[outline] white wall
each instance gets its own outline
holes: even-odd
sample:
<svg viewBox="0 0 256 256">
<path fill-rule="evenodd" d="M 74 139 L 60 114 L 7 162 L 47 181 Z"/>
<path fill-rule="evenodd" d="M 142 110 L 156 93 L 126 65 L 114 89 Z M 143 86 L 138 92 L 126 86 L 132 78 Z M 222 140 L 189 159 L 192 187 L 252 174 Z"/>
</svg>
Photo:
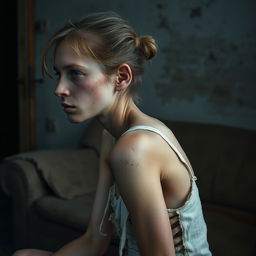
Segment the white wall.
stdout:
<svg viewBox="0 0 256 256">
<path fill-rule="evenodd" d="M 36 22 L 47 20 L 46 32 L 38 31 L 36 35 L 36 74 L 37 78 L 41 77 L 40 61 L 42 49 L 48 38 L 70 18 L 77 20 L 91 12 L 112 10 L 117 12 L 131 23 L 139 34 L 150 34 L 159 42 L 159 53 L 151 64 L 147 64 L 142 87 L 139 91 L 142 99 L 140 107 L 149 114 L 170 120 L 178 120 L 196 122 L 215 123 L 256 130 L 256 80 L 255 76 L 256 52 L 256 24 L 254 16 L 256 2 L 251 0 L 240 1 L 236 0 L 173 0 L 109 1 L 76 0 L 72 1 L 64 0 L 36 0 Z M 69 124 L 57 98 L 53 94 L 55 82 L 47 78 L 42 84 L 37 84 L 36 93 L 37 111 L 37 145 L 39 149 L 46 148 L 64 148 L 76 146 L 83 131 L 85 124 Z M 56 132 L 49 132 L 46 128 L 47 119 L 56 121 Z"/>
</svg>

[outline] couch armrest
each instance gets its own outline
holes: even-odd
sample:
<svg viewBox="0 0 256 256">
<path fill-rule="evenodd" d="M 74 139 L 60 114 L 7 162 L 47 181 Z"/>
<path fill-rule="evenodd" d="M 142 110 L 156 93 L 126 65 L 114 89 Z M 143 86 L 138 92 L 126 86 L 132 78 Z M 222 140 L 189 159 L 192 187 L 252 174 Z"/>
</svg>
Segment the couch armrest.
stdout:
<svg viewBox="0 0 256 256">
<path fill-rule="evenodd" d="M 38 215 L 38 210 L 35 206 L 35 202 L 39 199 L 46 196 L 54 196 L 66 199 L 70 199 L 74 197 L 95 191 L 98 178 L 98 157 L 93 149 L 70 149 L 68 150 L 43 150 L 28 152 L 12 156 L 4 160 L 0 165 L 0 185 L 2 189 L 11 199 L 13 205 L 12 210 L 14 248 L 27 248 L 31 243 L 31 237 L 37 237 L 37 233 L 40 227 L 45 220 Z M 45 229 L 46 233 L 54 229 L 56 225 L 47 220 L 50 230 Z"/>
<path fill-rule="evenodd" d="M 9 196 L 18 203 L 24 202 L 26 205 L 26 207 L 30 206 L 34 201 L 41 197 L 45 194 L 50 193 L 50 190 L 45 183 L 36 169 L 35 165 L 31 162 L 25 159 L 9 159 L 11 160 L 6 160 L 1 164 L 0 169 L 0 178 L 2 190 Z"/>
<path fill-rule="evenodd" d="M 65 199 L 71 199 L 74 197 L 95 191 L 98 178 L 98 154 L 92 149 L 76 149 L 42 150 L 23 153 L 9 157 L 8 160 L 24 159 L 34 165 L 37 172 L 42 179 L 56 196 Z"/>
<path fill-rule="evenodd" d="M 39 175 L 33 163 L 30 162 L 24 159 L 14 159 L 12 160 L 6 160 L 1 163 L 0 168 L 0 184 L 3 191 L 5 193 L 11 198 L 12 206 L 12 213 L 13 235 L 12 233 L 13 240 L 13 244 L 14 248 L 21 248 L 26 247 L 28 241 L 29 231 L 29 220 L 33 202 L 45 194 L 51 192 Z"/>
</svg>

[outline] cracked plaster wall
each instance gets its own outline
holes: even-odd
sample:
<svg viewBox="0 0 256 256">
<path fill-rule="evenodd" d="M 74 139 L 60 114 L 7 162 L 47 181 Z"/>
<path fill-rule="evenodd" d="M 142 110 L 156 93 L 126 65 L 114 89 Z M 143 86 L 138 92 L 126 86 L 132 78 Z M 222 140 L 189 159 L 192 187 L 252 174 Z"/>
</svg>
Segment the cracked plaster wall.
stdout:
<svg viewBox="0 0 256 256">
<path fill-rule="evenodd" d="M 74 1 L 62 0 L 36 0 L 36 21 L 47 20 L 46 32 L 36 32 L 36 76 L 40 78 L 40 59 L 43 46 L 49 37 L 70 18 L 78 19 L 91 12 L 111 10 L 116 11 L 129 20 L 139 34 L 150 34 L 157 40 L 159 47 L 159 52 L 156 58 L 146 66 L 143 84 L 139 91 L 141 99 L 140 106 L 146 113 L 166 119 L 196 122 L 215 123 L 256 130 L 256 80 L 255 75 L 256 53 L 256 21 L 254 13 L 256 2 L 252 0 L 159 0 L 123 1 L 113 0 L 109 2 L 105 1 L 79 0 Z M 37 85 L 37 142 L 38 148 L 55 148 L 76 146 L 83 131 L 85 124 L 69 124 L 56 98 L 53 94 L 54 86 L 54 81 L 46 79 L 43 84 Z M 54 120 L 57 128 L 55 133 L 46 132 L 45 125 L 47 119 Z"/>
</svg>

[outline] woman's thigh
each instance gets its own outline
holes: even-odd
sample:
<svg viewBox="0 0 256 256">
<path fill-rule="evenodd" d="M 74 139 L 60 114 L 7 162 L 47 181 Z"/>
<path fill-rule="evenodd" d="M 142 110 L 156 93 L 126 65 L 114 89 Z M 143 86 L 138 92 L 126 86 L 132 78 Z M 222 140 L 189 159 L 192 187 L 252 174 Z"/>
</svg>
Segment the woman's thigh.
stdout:
<svg viewBox="0 0 256 256">
<path fill-rule="evenodd" d="M 11 256 L 51 256 L 52 254 L 52 252 L 40 250 L 34 249 L 23 249 L 15 251 L 13 255 Z"/>
</svg>

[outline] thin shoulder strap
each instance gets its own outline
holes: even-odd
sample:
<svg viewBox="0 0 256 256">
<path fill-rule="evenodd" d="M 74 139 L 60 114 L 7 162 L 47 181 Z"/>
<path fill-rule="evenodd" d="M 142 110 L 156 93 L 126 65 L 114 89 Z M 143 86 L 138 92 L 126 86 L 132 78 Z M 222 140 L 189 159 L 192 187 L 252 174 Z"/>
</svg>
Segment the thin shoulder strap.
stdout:
<svg viewBox="0 0 256 256">
<path fill-rule="evenodd" d="M 184 164 L 187 168 L 190 174 L 192 179 L 195 180 L 197 179 L 195 175 L 193 173 L 192 169 L 188 163 L 186 161 L 183 156 L 179 151 L 175 145 L 171 142 L 167 136 L 157 129 L 153 127 L 149 126 L 134 126 L 130 128 L 127 131 L 122 134 L 122 136 L 129 132 L 137 130 L 146 130 L 151 131 L 160 135 L 169 145 L 177 155 L 179 158 Z"/>
</svg>

